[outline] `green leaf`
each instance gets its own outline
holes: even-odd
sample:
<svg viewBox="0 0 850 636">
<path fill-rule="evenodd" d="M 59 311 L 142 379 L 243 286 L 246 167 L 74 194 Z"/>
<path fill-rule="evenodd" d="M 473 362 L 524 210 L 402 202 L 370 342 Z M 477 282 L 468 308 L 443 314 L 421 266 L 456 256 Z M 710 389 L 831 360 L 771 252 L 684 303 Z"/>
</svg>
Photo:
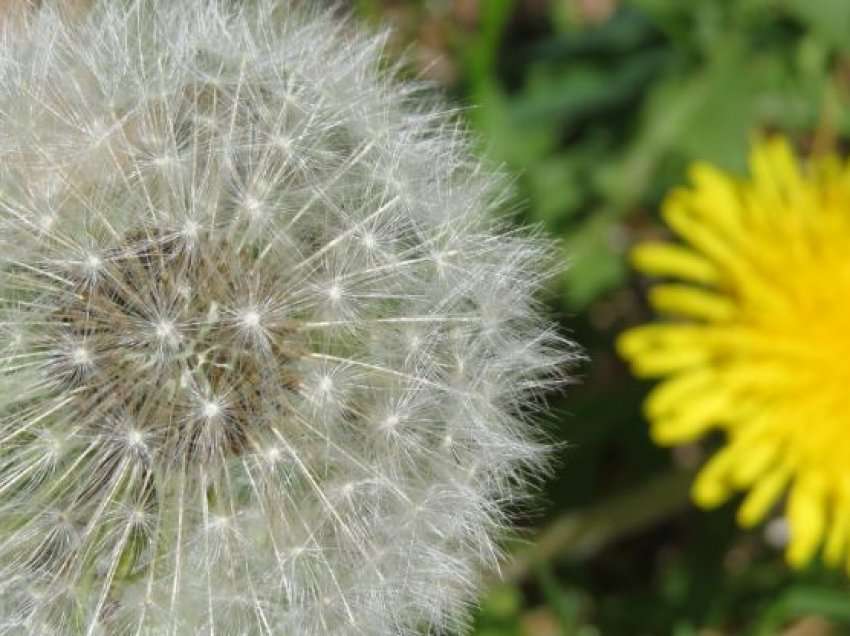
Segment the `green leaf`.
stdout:
<svg viewBox="0 0 850 636">
<path fill-rule="evenodd" d="M 793 619 L 810 615 L 840 622 L 845 625 L 850 625 L 850 593 L 844 589 L 798 585 L 790 588 L 771 604 L 763 614 L 755 632 L 759 636 L 772 636 L 778 632 L 784 624 Z"/>
<path fill-rule="evenodd" d="M 838 50 L 846 51 L 850 50 L 850 3 L 845 0 L 784 0 L 783 3 L 786 10 L 793 14 L 820 37 Z"/>
<path fill-rule="evenodd" d="M 563 246 L 570 266 L 565 275 L 567 305 L 575 311 L 584 308 L 600 294 L 618 286 L 624 281 L 628 271 L 623 254 L 623 246 L 619 244 L 619 227 L 615 220 L 615 215 L 600 211 L 566 240 Z"/>
<path fill-rule="evenodd" d="M 483 83 L 492 81 L 499 50 L 505 27 L 513 12 L 516 0 L 492 0 L 481 4 L 480 25 L 478 32 L 466 48 L 464 58 L 470 81 L 473 86 L 479 86 Z"/>
</svg>

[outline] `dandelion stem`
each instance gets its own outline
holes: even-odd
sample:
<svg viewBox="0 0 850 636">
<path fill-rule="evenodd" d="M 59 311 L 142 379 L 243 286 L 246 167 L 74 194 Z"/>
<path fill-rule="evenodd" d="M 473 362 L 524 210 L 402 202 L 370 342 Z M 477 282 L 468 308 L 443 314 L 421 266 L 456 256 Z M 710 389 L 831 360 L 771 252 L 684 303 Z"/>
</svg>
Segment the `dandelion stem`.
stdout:
<svg viewBox="0 0 850 636">
<path fill-rule="evenodd" d="M 692 473 L 677 470 L 673 470 L 642 484 L 637 489 L 606 499 L 603 503 L 585 510 L 568 512 L 558 517 L 541 531 L 530 546 L 517 552 L 503 568 L 504 579 L 510 581 L 521 581 L 532 572 L 536 563 L 556 560 L 585 561 L 593 558 L 611 544 L 634 535 L 665 521 L 688 508 L 690 487 L 693 477 Z"/>
</svg>

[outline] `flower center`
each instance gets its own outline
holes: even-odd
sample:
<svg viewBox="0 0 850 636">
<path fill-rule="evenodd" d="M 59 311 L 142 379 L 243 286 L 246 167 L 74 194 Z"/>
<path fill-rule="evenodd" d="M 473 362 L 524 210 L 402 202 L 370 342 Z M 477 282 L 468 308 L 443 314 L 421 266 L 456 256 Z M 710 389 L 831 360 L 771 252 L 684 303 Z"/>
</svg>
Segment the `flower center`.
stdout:
<svg viewBox="0 0 850 636">
<path fill-rule="evenodd" d="M 287 399 L 299 388 L 294 364 L 304 353 L 296 322 L 282 317 L 259 258 L 249 247 L 236 247 L 210 233 L 197 233 L 194 237 L 133 235 L 121 247 L 104 254 L 88 255 L 61 273 L 73 289 L 63 291 L 41 337 L 53 347 L 49 377 L 60 392 L 68 394 L 77 422 L 110 435 L 126 428 L 134 446 L 144 443 L 155 458 L 173 460 L 222 458 L 253 446 L 263 421 L 288 411 Z"/>
</svg>

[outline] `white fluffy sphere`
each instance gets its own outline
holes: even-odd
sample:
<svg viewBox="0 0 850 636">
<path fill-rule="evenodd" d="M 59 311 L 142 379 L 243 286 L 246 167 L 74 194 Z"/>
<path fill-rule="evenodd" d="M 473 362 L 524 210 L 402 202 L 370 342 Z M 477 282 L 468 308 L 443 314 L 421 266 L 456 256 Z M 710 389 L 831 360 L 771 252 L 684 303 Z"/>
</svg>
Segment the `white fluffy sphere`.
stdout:
<svg viewBox="0 0 850 636">
<path fill-rule="evenodd" d="M 505 182 L 475 161 L 451 117 L 381 66 L 382 38 L 358 34 L 350 22 L 282 0 L 259 0 L 240 10 L 209 0 L 103 1 L 82 19 L 70 22 L 49 5 L 4 32 L 0 41 L 0 486 L 0 633 L 31 635 L 398 635 L 461 629 L 480 575 L 497 558 L 496 534 L 541 463 L 541 446 L 527 420 L 542 390 L 553 384 L 571 349 L 540 316 L 533 296 L 545 276 L 546 242 L 503 229 L 491 217 L 504 196 Z"/>
</svg>

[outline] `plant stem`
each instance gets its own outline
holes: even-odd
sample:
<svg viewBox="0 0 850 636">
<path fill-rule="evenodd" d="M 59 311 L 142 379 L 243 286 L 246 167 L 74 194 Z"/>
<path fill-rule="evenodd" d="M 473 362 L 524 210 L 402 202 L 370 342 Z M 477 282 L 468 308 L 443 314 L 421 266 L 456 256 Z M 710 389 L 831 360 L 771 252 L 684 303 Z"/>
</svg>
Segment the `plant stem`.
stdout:
<svg viewBox="0 0 850 636">
<path fill-rule="evenodd" d="M 599 505 L 586 510 L 569 512 L 557 518 L 539 533 L 531 545 L 516 552 L 502 568 L 503 578 L 508 581 L 518 581 L 524 579 L 533 569 L 535 563 L 557 560 L 583 561 L 592 558 L 610 544 L 640 532 L 672 517 L 688 507 L 690 486 L 693 476 L 690 472 L 675 470 L 659 476 L 631 491 L 608 499 Z"/>
</svg>

